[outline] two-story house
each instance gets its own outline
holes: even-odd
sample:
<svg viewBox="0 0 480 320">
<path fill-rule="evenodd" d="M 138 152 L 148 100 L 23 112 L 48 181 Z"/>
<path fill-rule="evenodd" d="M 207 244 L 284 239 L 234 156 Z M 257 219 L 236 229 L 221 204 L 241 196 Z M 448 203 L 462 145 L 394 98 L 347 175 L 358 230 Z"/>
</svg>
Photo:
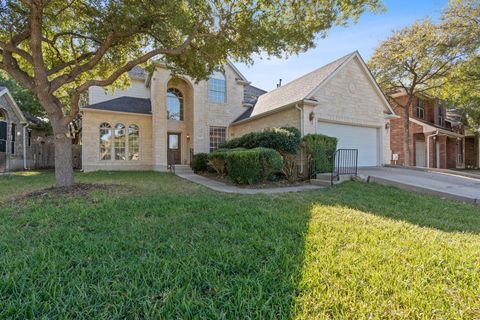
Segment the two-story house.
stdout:
<svg viewBox="0 0 480 320">
<path fill-rule="evenodd" d="M 84 171 L 103 170 L 166 170 L 171 163 L 186 165 L 190 163 L 193 154 L 214 151 L 224 140 L 273 127 L 289 126 L 298 128 L 302 135 L 317 133 L 338 137 L 338 148 L 353 148 L 358 150 L 358 166 L 379 166 L 389 161 L 391 156 L 389 130 L 389 121 L 395 114 L 358 52 L 353 52 L 267 93 L 250 85 L 243 75 L 229 62 L 220 71 L 214 72 L 207 81 L 196 82 L 184 75 L 174 79 L 166 67 L 158 63 L 154 72 L 148 74 L 140 68 L 133 69 L 129 74 L 132 83 L 127 89 L 110 92 L 98 87 L 93 87 L 89 90 L 88 101 L 89 105 L 82 108 L 82 163 Z"/>
<path fill-rule="evenodd" d="M 439 100 L 431 98 L 425 95 L 416 95 L 409 111 L 409 133 L 410 155 L 410 165 L 419 167 L 438 168 L 462 168 L 465 164 L 464 158 L 465 152 L 464 147 L 465 143 L 464 128 L 461 116 L 457 114 L 454 110 L 447 110 Z M 402 106 L 406 104 L 408 97 L 405 92 L 399 92 L 391 95 L 392 101 L 392 106 L 399 118 L 391 121 L 390 145 L 392 150 L 392 164 L 401 165 L 405 165 L 404 142 L 403 136 L 405 111 Z"/>
</svg>

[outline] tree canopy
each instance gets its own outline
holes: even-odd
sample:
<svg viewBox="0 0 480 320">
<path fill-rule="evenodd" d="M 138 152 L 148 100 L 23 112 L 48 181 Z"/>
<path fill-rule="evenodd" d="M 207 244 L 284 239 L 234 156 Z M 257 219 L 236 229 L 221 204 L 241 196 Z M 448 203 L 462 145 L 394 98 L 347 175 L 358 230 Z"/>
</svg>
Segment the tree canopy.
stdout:
<svg viewBox="0 0 480 320">
<path fill-rule="evenodd" d="M 45 111 L 42 107 L 38 102 L 33 93 L 21 86 L 13 79 L 3 72 L 0 72 L 0 86 L 7 87 L 15 101 L 18 105 L 22 111 L 27 112 L 33 116 L 41 117 L 45 117 L 46 115 Z"/>
<path fill-rule="evenodd" d="M 57 186 L 73 184 L 73 173 L 71 169 L 71 151 L 66 150 L 71 142 L 68 132 L 68 125 L 78 114 L 80 97 L 92 86 L 107 86 L 120 83 L 124 74 L 136 65 L 146 63 L 159 56 L 171 71 L 188 75 L 197 80 L 204 79 L 229 57 L 238 61 L 251 62 L 251 53 L 261 53 L 274 56 L 299 53 L 313 47 L 317 36 L 324 36 L 333 25 L 345 24 L 352 19 L 356 19 L 366 10 L 376 10 L 381 7 L 380 0 L 221 0 L 179 0 L 175 1 L 151 0 L 0 0 L 0 67 L 16 80 L 20 85 L 33 92 L 49 117 L 55 135 L 56 151 L 56 170 Z"/>
</svg>

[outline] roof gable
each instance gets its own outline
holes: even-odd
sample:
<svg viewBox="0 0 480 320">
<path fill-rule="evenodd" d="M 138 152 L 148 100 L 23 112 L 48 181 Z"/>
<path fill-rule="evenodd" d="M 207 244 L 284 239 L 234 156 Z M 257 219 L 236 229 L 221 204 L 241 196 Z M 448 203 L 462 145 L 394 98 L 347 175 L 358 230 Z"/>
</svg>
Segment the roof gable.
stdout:
<svg viewBox="0 0 480 320">
<path fill-rule="evenodd" d="M 287 105 L 306 100 L 312 100 L 315 93 L 341 70 L 346 65 L 356 58 L 358 59 L 362 68 L 374 89 L 380 97 L 384 105 L 385 110 L 394 116 L 394 112 L 377 83 L 371 74 L 368 68 L 358 52 L 355 51 L 305 75 L 259 97 L 258 101 L 252 113 L 252 117 L 266 112 L 270 112 Z"/>
<path fill-rule="evenodd" d="M 13 98 L 9 91 L 6 87 L 0 87 L 0 96 L 6 95 L 8 97 L 7 101 L 8 101 L 12 109 L 15 113 L 22 123 L 27 123 L 27 118 L 26 120 L 25 116 Z"/>
<path fill-rule="evenodd" d="M 349 54 L 309 73 L 259 97 L 259 98 L 252 113 L 252 116 L 273 110 L 289 104 L 301 101 L 309 98 L 312 92 L 316 91 L 316 88 L 324 81 L 348 59 L 353 54 Z"/>
</svg>

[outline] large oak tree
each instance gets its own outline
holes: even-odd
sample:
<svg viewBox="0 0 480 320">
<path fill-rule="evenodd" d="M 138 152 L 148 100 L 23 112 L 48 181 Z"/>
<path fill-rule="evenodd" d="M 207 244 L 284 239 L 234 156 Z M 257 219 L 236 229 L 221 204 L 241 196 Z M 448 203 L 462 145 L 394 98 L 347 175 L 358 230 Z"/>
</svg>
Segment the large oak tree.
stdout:
<svg viewBox="0 0 480 320">
<path fill-rule="evenodd" d="M 403 143 L 405 159 L 404 165 L 410 165 L 409 121 L 411 108 L 416 95 L 434 94 L 447 82 L 449 74 L 462 57 L 464 52 L 459 44 L 439 25 L 433 24 L 429 19 L 415 23 L 401 30 L 394 32 L 377 47 L 369 62 L 370 69 L 382 88 L 392 101 L 403 110 Z M 392 98 L 392 95 L 401 92 L 407 93 L 407 98 L 403 103 L 398 99 Z"/>
<path fill-rule="evenodd" d="M 356 19 L 363 11 L 379 9 L 379 0 L 175 0 L 0 0 L 0 68 L 4 70 L 19 83 L 34 94 L 46 112 L 53 128 L 55 139 L 55 164 L 56 186 L 70 186 L 73 182 L 71 139 L 69 135 L 69 123 L 78 116 L 81 96 L 92 86 L 110 86 L 136 65 L 145 63 L 157 56 L 161 57 L 173 72 L 187 74 L 198 80 L 206 78 L 213 69 L 230 57 L 238 61 L 251 62 L 250 54 L 257 53 L 277 56 L 302 52 L 314 46 L 315 37 L 319 34 L 323 36 L 333 25 L 345 23 L 351 19 Z"/>
</svg>

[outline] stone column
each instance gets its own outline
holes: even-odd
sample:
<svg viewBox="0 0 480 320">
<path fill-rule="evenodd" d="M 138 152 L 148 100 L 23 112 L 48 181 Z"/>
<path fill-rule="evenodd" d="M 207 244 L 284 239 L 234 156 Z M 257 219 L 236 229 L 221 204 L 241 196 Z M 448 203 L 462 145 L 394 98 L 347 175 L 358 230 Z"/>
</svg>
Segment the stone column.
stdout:
<svg viewBox="0 0 480 320">
<path fill-rule="evenodd" d="M 152 133 L 153 155 L 153 169 L 156 171 L 167 171 L 167 121 L 166 98 L 167 85 L 170 74 L 168 70 L 157 69 L 153 74 L 151 82 L 151 92 L 152 114 Z"/>
</svg>

